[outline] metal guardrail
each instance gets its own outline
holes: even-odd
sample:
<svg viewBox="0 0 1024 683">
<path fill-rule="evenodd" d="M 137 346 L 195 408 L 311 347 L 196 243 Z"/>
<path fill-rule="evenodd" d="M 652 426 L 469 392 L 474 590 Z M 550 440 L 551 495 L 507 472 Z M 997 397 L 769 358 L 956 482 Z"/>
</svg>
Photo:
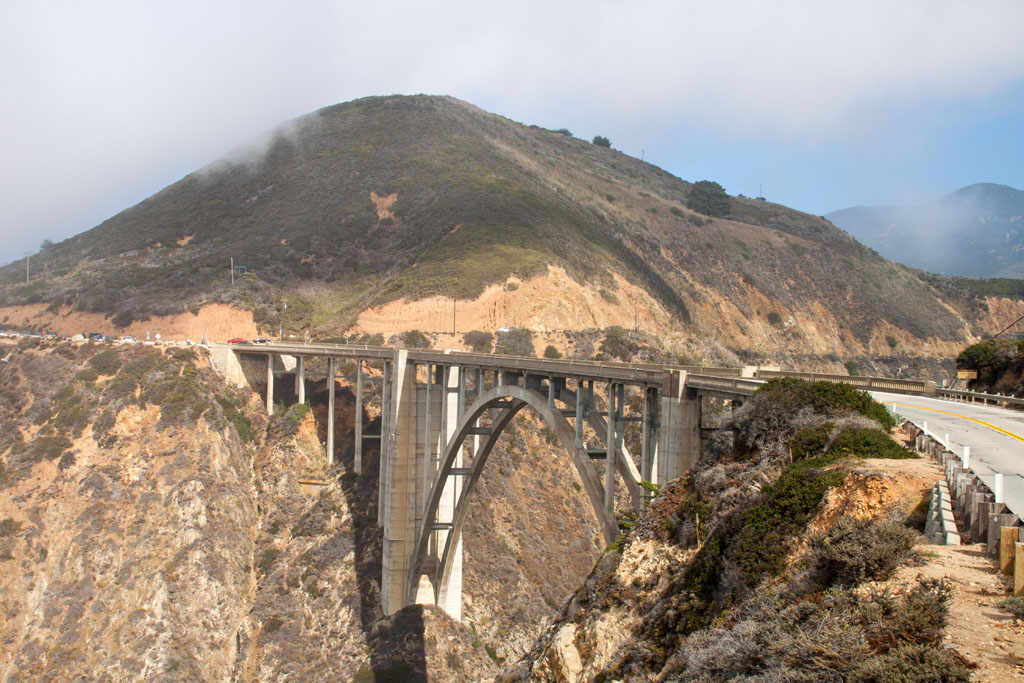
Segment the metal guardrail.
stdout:
<svg viewBox="0 0 1024 683">
<path fill-rule="evenodd" d="M 1007 406 L 1024 406 L 1024 399 L 1010 396 L 1004 396 L 963 390 L 945 389 L 937 389 L 936 394 L 938 397 L 974 403 L 979 402 L 987 404 L 990 403 Z"/>
</svg>

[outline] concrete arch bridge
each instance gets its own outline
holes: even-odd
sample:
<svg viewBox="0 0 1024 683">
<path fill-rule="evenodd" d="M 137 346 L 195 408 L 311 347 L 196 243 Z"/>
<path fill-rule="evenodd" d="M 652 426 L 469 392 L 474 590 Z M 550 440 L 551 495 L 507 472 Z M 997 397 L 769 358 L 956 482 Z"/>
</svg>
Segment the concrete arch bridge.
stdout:
<svg viewBox="0 0 1024 683">
<path fill-rule="evenodd" d="M 387 615 L 413 603 L 438 604 L 454 618 L 461 619 L 462 530 L 475 488 L 492 449 L 507 426 L 520 411 L 530 410 L 543 420 L 572 460 L 608 544 L 617 537 L 616 494 L 622 481 L 628 500 L 618 502 L 639 509 L 645 500 L 641 480 L 662 484 L 687 472 L 701 457 L 701 397 L 714 396 L 739 404 L 754 392 L 762 380 L 753 379 L 756 368 L 714 368 L 538 359 L 467 353 L 357 346 L 276 343 L 256 346 L 215 345 L 211 349 L 212 364 L 231 382 L 266 387 L 268 412 L 272 412 L 275 381 L 294 379 L 296 400 L 305 402 L 306 363 L 313 358 L 326 358 L 329 397 L 327 455 L 330 463 L 334 457 L 335 376 L 338 361 L 356 364 L 354 470 L 361 474 L 364 439 L 381 438 L 378 521 L 383 529 L 382 607 Z M 381 382 L 381 434 L 363 434 L 364 385 L 370 379 L 365 366 L 380 368 L 375 378 Z M 622 434 L 627 423 L 640 424 L 640 453 L 629 453 Z M 631 412 L 626 397 L 640 395 L 639 410 Z"/>
</svg>

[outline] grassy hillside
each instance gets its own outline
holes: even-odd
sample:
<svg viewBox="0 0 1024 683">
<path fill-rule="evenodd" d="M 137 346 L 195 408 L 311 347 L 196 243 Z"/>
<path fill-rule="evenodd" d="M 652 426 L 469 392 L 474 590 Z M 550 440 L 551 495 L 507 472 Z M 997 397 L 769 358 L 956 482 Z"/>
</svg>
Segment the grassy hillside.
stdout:
<svg viewBox="0 0 1024 683">
<path fill-rule="evenodd" d="M 960 339 L 964 322 L 938 299 L 934 289 L 909 270 L 886 261 L 822 219 L 762 201 L 730 197 L 728 215 L 714 219 L 685 208 L 692 186 L 652 165 L 559 132 L 519 124 L 446 96 L 366 98 L 316 111 L 271 134 L 264 154 L 242 149 L 168 187 L 139 204 L 33 258 L 34 281 L 26 286 L 21 262 L 0 268 L 0 305 L 43 303 L 109 314 L 117 325 L 221 301 L 254 310 L 257 320 L 269 326 L 337 332 L 346 328 L 363 308 L 401 298 L 416 299 L 435 294 L 469 299 L 511 275 L 526 277 L 544 272 L 549 264 L 563 267 L 576 281 L 611 285 L 613 271 L 650 293 L 682 325 L 692 324 L 695 310 L 709 306 L 709 291 L 731 302 L 748 321 L 768 314 L 751 306 L 751 298 L 795 310 L 821 304 L 851 336 L 865 340 L 882 320 L 918 338 Z M 248 270 L 230 285 L 229 259 Z"/>
</svg>

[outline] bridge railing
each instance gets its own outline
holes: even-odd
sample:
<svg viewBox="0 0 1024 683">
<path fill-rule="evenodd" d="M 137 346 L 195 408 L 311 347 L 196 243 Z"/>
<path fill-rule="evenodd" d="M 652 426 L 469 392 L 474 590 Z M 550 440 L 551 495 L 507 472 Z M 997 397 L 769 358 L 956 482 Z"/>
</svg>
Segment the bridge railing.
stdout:
<svg viewBox="0 0 1024 683">
<path fill-rule="evenodd" d="M 686 386 L 697 389 L 721 391 L 728 394 L 750 396 L 762 386 L 764 382 L 755 379 L 732 377 L 721 377 L 712 375 L 694 374 L 688 374 L 686 378 Z"/>
<path fill-rule="evenodd" d="M 778 371 L 758 369 L 756 373 L 757 378 L 766 379 L 778 377 L 793 377 L 813 381 L 824 381 L 836 383 L 846 383 L 864 390 L 878 390 L 893 391 L 905 393 L 929 393 L 931 389 L 929 382 L 917 380 L 908 380 L 889 378 L 800 372 L 786 371 Z"/>
</svg>

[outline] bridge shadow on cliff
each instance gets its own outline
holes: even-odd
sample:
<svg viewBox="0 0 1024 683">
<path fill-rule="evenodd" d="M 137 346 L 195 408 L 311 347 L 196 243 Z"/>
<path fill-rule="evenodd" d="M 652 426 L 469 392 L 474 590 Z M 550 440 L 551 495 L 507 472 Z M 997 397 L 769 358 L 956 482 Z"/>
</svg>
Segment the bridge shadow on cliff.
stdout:
<svg viewBox="0 0 1024 683">
<path fill-rule="evenodd" d="M 337 480 L 353 519 L 354 552 L 361 626 L 370 649 L 370 670 L 362 669 L 354 679 L 360 683 L 401 681 L 426 682 L 427 674 L 423 612 L 420 606 L 408 607 L 389 617 L 384 616 L 381 606 L 382 546 L 383 532 L 378 523 L 380 440 L 375 438 L 364 439 L 361 475 L 354 472 L 354 419 L 355 395 L 346 387 L 337 387 L 336 392 L 335 447 L 335 462 L 329 474 Z M 319 381 L 309 398 L 320 442 L 325 444 L 327 435 L 328 392 L 325 381 Z M 364 424 L 363 435 L 380 435 L 380 417 Z"/>
</svg>

